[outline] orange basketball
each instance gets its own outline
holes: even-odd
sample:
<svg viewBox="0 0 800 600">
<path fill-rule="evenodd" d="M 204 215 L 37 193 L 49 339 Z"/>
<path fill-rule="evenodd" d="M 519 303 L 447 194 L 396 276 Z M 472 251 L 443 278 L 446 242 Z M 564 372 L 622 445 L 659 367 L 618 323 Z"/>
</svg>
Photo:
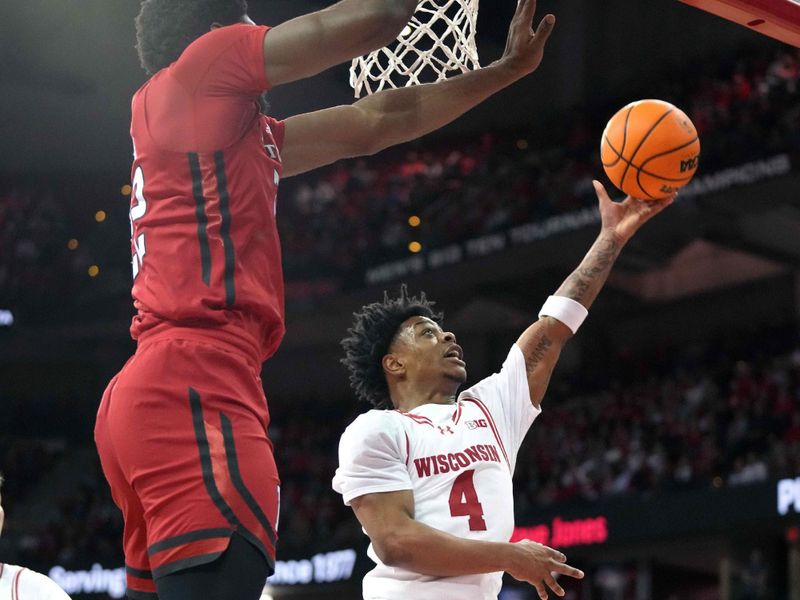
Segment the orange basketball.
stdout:
<svg viewBox="0 0 800 600">
<path fill-rule="evenodd" d="M 612 183 L 626 194 L 636 198 L 651 200 L 664 198 L 689 183 L 697 170 L 700 151 L 700 143 L 696 129 L 687 115 L 672 104 L 660 100 L 648 99 L 631 103 L 615 114 L 608 123 L 602 137 L 601 146 L 601 160 L 606 173 Z"/>
</svg>

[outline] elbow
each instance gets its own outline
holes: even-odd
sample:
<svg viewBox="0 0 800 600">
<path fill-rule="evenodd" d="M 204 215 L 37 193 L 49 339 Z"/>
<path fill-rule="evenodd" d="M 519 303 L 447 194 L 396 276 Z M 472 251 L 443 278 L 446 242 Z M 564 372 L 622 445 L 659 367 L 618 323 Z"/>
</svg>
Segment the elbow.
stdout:
<svg viewBox="0 0 800 600">
<path fill-rule="evenodd" d="M 412 553 L 411 549 L 412 545 L 410 540 L 405 536 L 392 533 L 385 536 L 380 539 L 375 539 L 371 540 L 376 554 L 384 565 L 392 567 L 404 567 L 409 565 Z"/>
<path fill-rule="evenodd" d="M 359 156 L 367 157 L 376 155 L 387 148 L 388 146 L 379 139 L 375 137 L 370 137 L 361 144 L 358 155 Z"/>
<path fill-rule="evenodd" d="M 389 130 L 382 112 L 361 107 L 357 102 L 354 108 L 358 110 L 357 126 L 352 127 L 353 133 L 350 142 L 349 157 L 355 157 L 372 156 L 392 145 Z"/>
</svg>

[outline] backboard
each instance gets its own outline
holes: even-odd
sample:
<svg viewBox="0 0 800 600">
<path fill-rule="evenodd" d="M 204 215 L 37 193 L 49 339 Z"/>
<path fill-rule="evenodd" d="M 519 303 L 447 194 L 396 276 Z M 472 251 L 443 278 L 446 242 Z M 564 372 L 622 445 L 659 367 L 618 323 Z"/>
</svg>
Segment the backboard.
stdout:
<svg viewBox="0 0 800 600">
<path fill-rule="evenodd" d="M 709 12 L 796 47 L 800 47 L 800 0 L 679 0 L 684 3 Z"/>
</svg>

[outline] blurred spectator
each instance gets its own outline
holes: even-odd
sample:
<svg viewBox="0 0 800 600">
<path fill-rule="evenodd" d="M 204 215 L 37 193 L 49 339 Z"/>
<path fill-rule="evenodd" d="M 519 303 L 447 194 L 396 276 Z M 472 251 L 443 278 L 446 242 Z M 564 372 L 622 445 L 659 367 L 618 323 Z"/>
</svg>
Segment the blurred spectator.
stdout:
<svg viewBox="0 0 800 600">
<path fill-rule="evenodd" d="M 410 150 L 396 149 L 371 160 L 342 163 L 293 185 L 290 179 L 283 190 L 284 205 L 280 221 L 287 259 L 287 278 L 301 278 L 333 272 L 344 279 L 368 265 L 409 255 L 409 242 L 418 241 L 427 250 L 595 204 L 590 182 L 600 169 L 596 141 L 613 107 L 597 106 L 580 108 L 566 119 L 562 134 L 542 141 L 528 141 L 542 137 L 531 132 L 500 133 L 475 139 L 455 140 Z M 700 75 L 671 78 L 672 84 L 655 95 L 673 101 L 691 116 L 703 141 L 703 167 L 704 173 L 781 152 L 800 149 L 800 104 L 797 100 L 798 51 L 781 50 L 771 57 L 750 53 L 723 70 L 713 63 Z"/>
<path fill-rule="evenodd" d="M 573 108 L 555 128 L 556 119 L 536 131 L 497 132 L 397 148 L 373 158 L 342 162 L 310 175 L 284 182 L 278 208 L 288 292 L 306 294 L 362 285 L 365 268 L 409 255 L 411 241 L 417 241 L 425 251 L 596 204 L 590 180 L 600 174 L 597 142 L 606 120 L 619 106 L 603 105 Z M 68 306 L 82 303 L 88 314 L 130 315 L 130 254 L 122 242 L 124 209 L 108 212 L 117 221 L 101 226 L 86 218 L 87 200 L 103 205 L 100 198 L 114 189 L 105 183 L 81 181 L 62 182 L 56 178 L 51 181 L 0 182 L 0 308 L 21 309 L 23 321 L 40 323 L 66 313 Z M 750 52 L 728 65 L 708 63 L 700 73 L 663 78 L 649 92 L 683 107 L 695 122 L 703 142 L 702 169 L 706 173 L 777 153 L 800 150 L 799 52 L 782 49 L 771 56 Z M 103 273 L 94 280 L 86 276 L 92 264 L 99 264 Z M 326 286 L 292 286 L 292 282 L 312 282 L 325 277 Z M 75 248 L 67 246 L 80 231 Z"/>
<path fill-rule="evenodd" d="M 768 592 L 768 575 L 761 551 L 757 549 L 753 549 L 750 554 L 748 562 L 741 571 L 740 577 L 741 583 L 741 588 L 738 597 L 739 600 L 765 600 L 769 597 Z"/>
</svg>

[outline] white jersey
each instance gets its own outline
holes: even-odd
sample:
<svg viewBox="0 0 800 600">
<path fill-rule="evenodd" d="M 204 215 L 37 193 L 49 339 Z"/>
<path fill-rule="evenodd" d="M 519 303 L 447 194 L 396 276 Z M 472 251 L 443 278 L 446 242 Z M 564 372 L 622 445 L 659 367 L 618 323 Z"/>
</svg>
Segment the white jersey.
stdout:
<svg viewBox="0 0 800 600">
<path fill-rule="evenodd" d="M 416 521 L 461 538 L 499 542 L 509 542 L 514 526 L 512 478 L 518 450 L 531 424 L 541 411 L 531 404 L 524 357 L 520 348 L 514 344 L 501 370 L 461 393 L 454 405 L 425 404 L 407 413 L 391 410 L 372 410 L 359 416 L 342 435 L 339 447 L 339 466 L 333 480 L 333 488 L 342 495 L 346 506 L 355 498 L 371 493 L 413 490 Z M 502 583 L 502 572 L 455 577 L 433 577 L 383 565 L 370 544 L 368 554 L 377 566 L 364 577 L 363 593 L 365 600 L 440 600 L 444 599 L 475 600 L 497 599 Z"/>
<path fill-rule="evenodd" d="M 71 600 L 66 592 L 47 576 L 22 567 L 0 563 L 0 600 Z"/>
</svg>

